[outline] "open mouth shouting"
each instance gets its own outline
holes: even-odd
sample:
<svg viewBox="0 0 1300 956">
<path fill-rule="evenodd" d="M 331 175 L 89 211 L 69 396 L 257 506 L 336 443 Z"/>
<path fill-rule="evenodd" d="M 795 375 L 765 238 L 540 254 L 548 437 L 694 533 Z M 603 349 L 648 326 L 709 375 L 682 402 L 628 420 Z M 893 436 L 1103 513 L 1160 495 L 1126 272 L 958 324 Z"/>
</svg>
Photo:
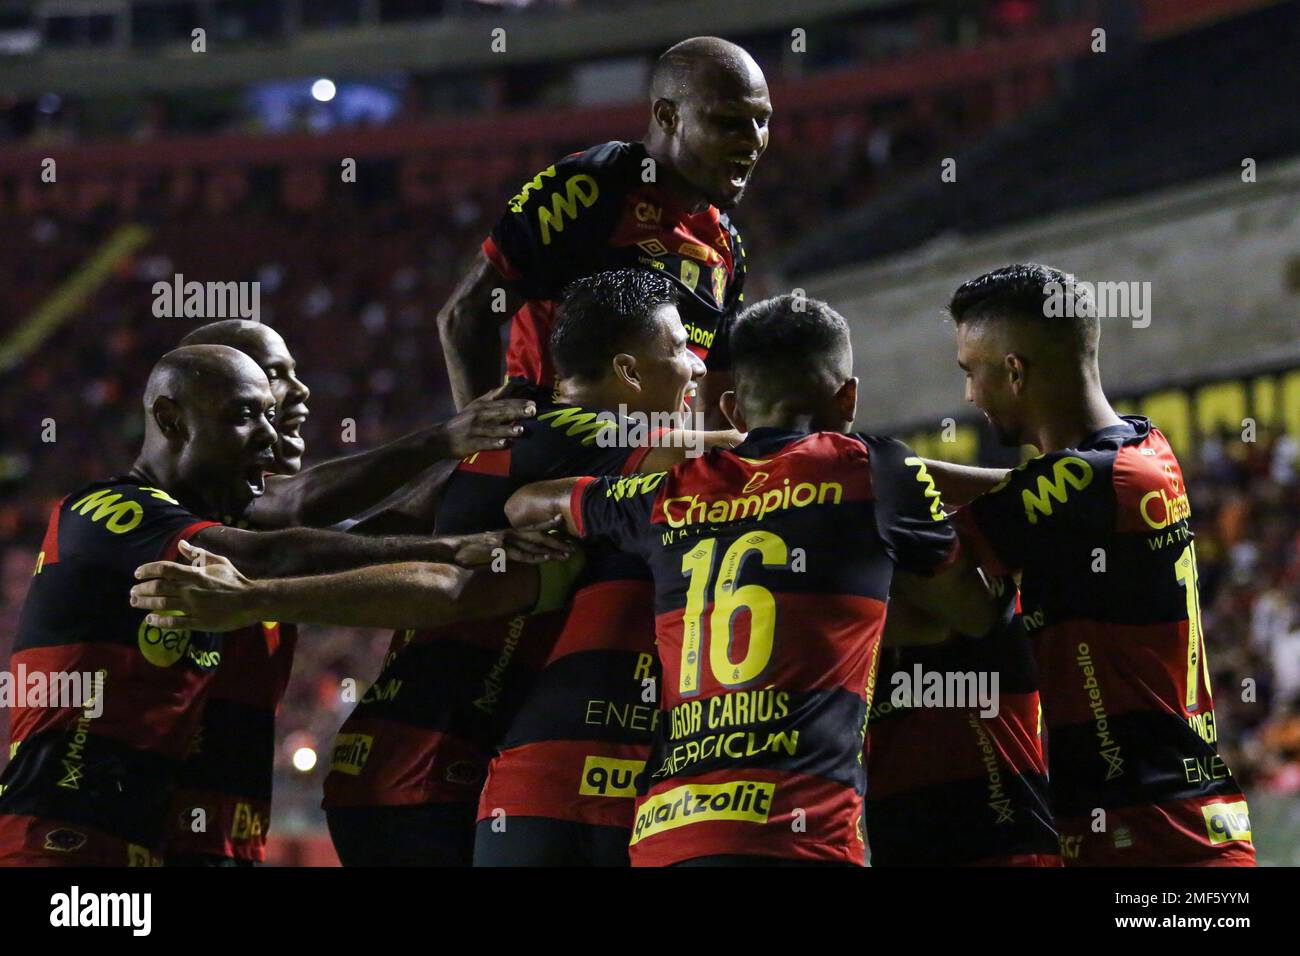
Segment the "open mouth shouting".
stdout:
<svg viewBox="0 0 1300 956">
<path fill-rule="evenodd" d="M 259 453 L 245 469 L 243 477 L 253 498 L 259 497 L 265 492 L 267 472 L 273 468 L 275 463 L 275 454 L 268 448 Z"/>
<path fill-rule="evenodd" d="M 748 179 L 757 160 L 757 156 L 751 155 L 744 157 L 734 157 L 728 162 L 726 167 L 730 185 L 736 190 L 741 190 L 747 185 Z"/>
</svg>

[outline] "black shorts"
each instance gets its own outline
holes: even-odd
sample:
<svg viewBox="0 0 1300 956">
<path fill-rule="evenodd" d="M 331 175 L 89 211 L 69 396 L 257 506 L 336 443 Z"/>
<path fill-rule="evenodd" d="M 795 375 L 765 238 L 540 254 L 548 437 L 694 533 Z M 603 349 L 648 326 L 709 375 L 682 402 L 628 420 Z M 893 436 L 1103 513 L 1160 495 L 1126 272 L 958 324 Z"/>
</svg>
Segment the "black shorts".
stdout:
<svg viewBox="0 0 1300 956">
<path fill-rule="evenodd" d="M 353 807 L 327 809 L 326 816 L 330 835 L 341 863 L 348 867 L 391 866 L 469 866 L 473 863 L 475 803 L 401 806 Z"/>
<path fill-rule="evenodd" d="M 630 828 L 589 824 L 539 817 L 509 816 L 499 820 L 487 819 L 477 823 L 473 865 L 486 867 L 499 866 L 564 866 L 627 867 Z"/>
</svg>

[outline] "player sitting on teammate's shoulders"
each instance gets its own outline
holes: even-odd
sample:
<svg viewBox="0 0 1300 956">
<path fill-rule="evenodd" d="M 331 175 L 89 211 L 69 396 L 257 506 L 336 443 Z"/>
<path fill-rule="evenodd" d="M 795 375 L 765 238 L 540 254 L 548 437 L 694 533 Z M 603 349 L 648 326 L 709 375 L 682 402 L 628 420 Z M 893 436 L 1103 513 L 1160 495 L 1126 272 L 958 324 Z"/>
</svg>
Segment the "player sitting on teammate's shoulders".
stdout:
<svg viewBox="0 0 1300 956">
<path fill-rule="evenodd" d="M 631 853 L 633 865 L 767 863 L 862 864 L 863 731 L 891 589 L 966 634 L 983 635 L 1005 617 L 1005 610 L 959 550 L 939 497 L 918 459 L 894 439 L 850 433 L 857 393 L 847 323 L 825 303 L 786 296 L 753 305 L 737 318 L 731 343 L 736 388 L 723 396 L 723 411 L 747 440 L 660 473 L 635 477 L 567 479 L 534 484 L 514 494 L 506 511 L 517 524 L 561 514 L 574 535 L 613 543 L 647 560 L 655 579 L 657 647 L 664 675 L 660 729 L 632 826 Z"/>
</svg>

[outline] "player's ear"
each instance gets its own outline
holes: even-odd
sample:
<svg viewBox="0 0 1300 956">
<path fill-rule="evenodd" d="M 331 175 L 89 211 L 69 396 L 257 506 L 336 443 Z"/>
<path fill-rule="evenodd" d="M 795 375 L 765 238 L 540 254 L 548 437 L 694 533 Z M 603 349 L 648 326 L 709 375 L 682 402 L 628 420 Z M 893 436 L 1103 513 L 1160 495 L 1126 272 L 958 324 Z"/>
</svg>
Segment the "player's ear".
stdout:
<svg viewBox="0 0 1300 956">
<path fill-rule="evenodd" d="M 169 439 L 177 439 L 183 436 L 183 424 L 180 406 L 173 400 L 165 396 L 160 396 L 155 401 L 151 410 L 155 422 L 160 432 Z"/>
<path fill-rule="evenodd" d="M 858 395 L 858 377 L 854 376 L 846 380 L 836 393 L 835 398 L 837 413 L 844 422 L 850 424 L 855 420 Z"/>
<path fill-rule="evenodd" d="M 665 133 L 673 132 L 677 124 L 677 105 L 669 100 L 660 98 L 654 101 L 652 105 L 652 117 L 657 126 Z"/>
<path fill-rule="evenodd" d="M 749 430 L 734 390 L 727 390 L 720 395 L 719 406 L 724 416 L 738 432 L 745 433 Z"/>
<path fill-rule="evenodd" d="M 1007 382 L 1013 394 L 1018 394 L 1024 389 L 1026 381 L 1026 360 L 1021 356 L 1015 353 L 1008 353 L 1004 358 L 1004 369 L 1007 376 Z"/>
<path fill-rule="evenodd" d="M 636 367 L 636 357 L 627 353 L 619 353 L 612 359 L 612 365 L 616 379 L 619 383 L 638 391 L 642 388 L 639 374 Z"/>
</svg>

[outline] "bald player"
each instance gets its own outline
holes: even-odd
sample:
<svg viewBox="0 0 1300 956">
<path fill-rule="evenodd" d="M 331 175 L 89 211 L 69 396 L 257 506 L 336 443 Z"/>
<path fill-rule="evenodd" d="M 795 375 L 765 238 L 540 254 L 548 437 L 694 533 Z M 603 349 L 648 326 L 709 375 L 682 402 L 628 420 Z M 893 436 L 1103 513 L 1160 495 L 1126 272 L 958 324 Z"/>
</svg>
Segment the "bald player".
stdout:
<svg viewBox="0 0 1300 956">
<path fill-rule="evenodd" d="M 324 527 L 357 516 L 441 461 L 454 461 L 476 452 L 505 447 L 523 431 L 517 420 L 535 415 L 535 404 L 529 400 L 507 398 L 502 388 L 468 404 L 463 412 L 369 451 L 340 457 L 302 471 L 305 442 L 300 430 L 310 413 L 307 403 L 311 391 L 300 377 L 296 362 L 279 332 L 259 322 L 235 319 L 209 323 L 191 331 L 181 341 L 180 345 L 217 344 L 236 348 L 250 356 L 264 370 L 276 401 L 274 476 L 267 479 L 265 492 L 251 503 L 241 518 L 252 527 L 271 528 L 299 526 Z"/>
<path fill-rule="evenodd" d="M 725 339 L 730 319 L 742 301 L 746 263 L 741 239 L 727 212 L 743 198 L 755 165 L 767 147 L 772 109 L 764 74 L 744 48 L 715 37 L 695 37 L 674 45 L 658 60 L 651 79 L 649 125 L 641 142 L 607 142 L 566 157 L 538 173 L 512 199 L 437 320 L 458 407 L 501 381 L 500 322 L 512 319 L 505 374 L 549 386 L 556 375 L 546 348 L 561 290 L 572 280 L 619 267 L 651 268 L 670 277 L 682 290 L 681 314 L 693 351 L 709 365 L 699 409 L 712 413 L 718 396 L 730 386 Z"/>
<path fill-rule="evenodd" d="M 248 865 L 265 860 L 270 818 L 275 746 L 275 714 L 289 681 L 297 638 L 295 623 L 270 620 L 257 622 L 227 640 L 200 726 L 183 767 L 168 822 L 167 865 Z M 369 508 L 440 459 L 453 459 L 507 445 L 522 429 L 512 422 L 535 413 L 535 404 L 525 400 L 474 401 L 462 413 L 373 450 L 336 459 L 302 471 L 305 442 L 300 429 L 310 413 L 307 404 L 311 391 L 299 376 L 296 361 L 278 331 L 259 322 L 231 319 L 201 325 L 182 338 L 181 345 L 214 344 L 237 348 L 255 361 L 265 373 L 276 403 L 274 460 L 264 493 L 252 501 L 241 516 L 242 522 L 260 527 L 331 524 Z"/>
<path fill-rule="evenodd" d="M 1199 602 L 1197 562 L 1189 521 L 1192 507 L 1178 460 L 1165 437 L 1147 418 L 1117 415 L 1105 396 L 1099 373 L 1100 322 L 1072 275 L 1038 264 L 1017 264 L 977 277 L 957 289 L 948 308 L 956 326 L 958 364 L 966 374 L 966 399 L 982 409 L 1003 443 L 1032 445 L 1041 452 L 960 512 L 957 526 L 988 572 L 1020 574 L 1024 624 L 1035 656 L 1048 746 L 1050 793 L 1064 863 L 1068 865 L 1254 866 L 1248 803 L 1216 747 L 1217 733 Z"/>
<path fill-rule="evenodd" d="M 442 622 L 455 617 L 465 581 L 456 569 L 426 562 L 482 562 L 497 545 L 516 558 L 539 558 L 547 539 L 507 541 L 496 535 L 431 538 L 372 538 L 306 529 L 254 533 L 221 525 L 214 516 L 240 514 L 261 493 L 274 457 L 273 396 L 265 374 L 249 356 L 227 346 L 183 346 L 165 355 L 152 371 L 145 392 L 146 429 L 142 450 L 129 473 L 83 487 L 64 498 L 52 514 L 21 615 L 11 666 L 29 674 L 93 674 L 92 691 L 76 699 L 29 700 L 13 710 L 11 759 L 0 779 L 0 864 L 65 865 L 150 865 L 158 862 L 168 801 L 222 653 L 221 635 L 161 619 L 147 620 L 130 595 L 138 565 L 176 558 L 192 541 L 239 558 L 246 567 L 295 574 L 361 567 L 383 561 L 423 562 L 396 566 L 420 577 L 422 603 Z M 528 607 L 540 591 L 537 572 L 520 565 L 506 574 L 489 608 Z M 371 581 L 360 588 L 381 595 Z"/>
</svg>

